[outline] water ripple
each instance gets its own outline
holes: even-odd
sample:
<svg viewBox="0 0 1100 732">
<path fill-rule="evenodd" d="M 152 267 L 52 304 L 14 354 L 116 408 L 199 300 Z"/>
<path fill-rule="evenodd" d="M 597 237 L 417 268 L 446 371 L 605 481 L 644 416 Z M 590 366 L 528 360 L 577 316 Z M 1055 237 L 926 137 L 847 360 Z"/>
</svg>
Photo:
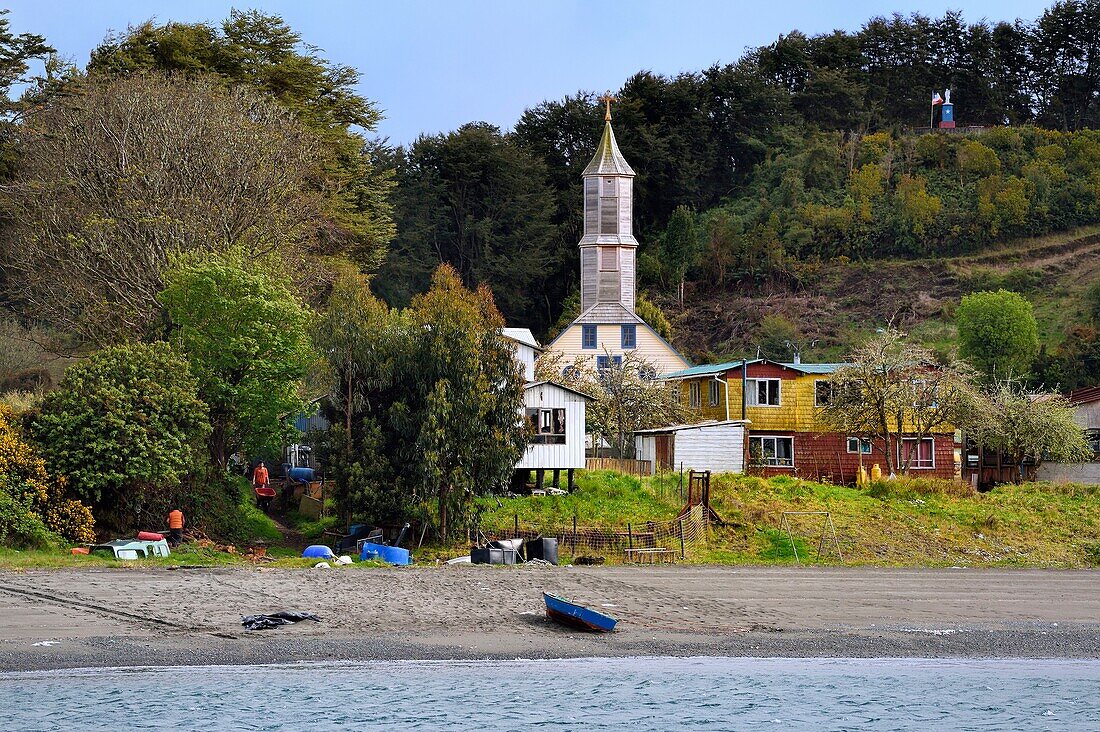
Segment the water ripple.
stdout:
<svg viewBox="0 0 1100 732">
<path fill-rule="evenodd" d="M 1011 729 L 1100 730 L 1100 662 L 1018 660 L 635 658 L 544 661 L 418 662 L 122 669 L 0 674 L 0 730 L 196 729 L 329 730 L 395 725 L 412 730 L 454 729 L 655 730 L 671 729 L 898 730 L 952 729 L 964 732 Z"/>
</svg>

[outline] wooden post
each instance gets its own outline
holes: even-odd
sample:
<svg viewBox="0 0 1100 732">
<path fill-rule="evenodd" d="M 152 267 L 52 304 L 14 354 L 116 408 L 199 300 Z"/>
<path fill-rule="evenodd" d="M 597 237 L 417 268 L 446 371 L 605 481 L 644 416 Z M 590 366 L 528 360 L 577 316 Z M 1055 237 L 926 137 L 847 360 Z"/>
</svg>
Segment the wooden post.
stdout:
<svg viewBox="0 0 1100 732">
<path fill-rule="evenodd" d="M 553 480 L 552 484 L 554 489 L 560 489 L 560 469 L 553 469 Z"/>
<path fill-rule="evenodd" d="M 536 490 L 541 491 L 543 490 L 544 478 L 544 469 L 539 468 L 536 472 Z"/>
<path fill-rule="evenodd" d="M 575 488 L 575 483 L 574 476 L 575 470 L 571 467 L 567 472 L 568 492 L 572 493 Z"/>
<path fill-rule="evenodd" d="M 681 548 L 681 558 L 686 560 L 686 548 L 684 534 L 684 526 L 683 524 L 684 520 L 682 517 L 679 522 L 679 529 Z"/>
<path fill-rule="evenodd" d="M 514 515 L 514 538 L 518 535 L 519 531 L 518 526 L 518 511 Z"/>
<path fill-rule="evenodd" d="M 632 524 L 628 523 L 628 548 L 633 550 L 632 529 Z"/>
<path fill-rule="evenodd" d="M 573 521 L 572 544 L 572 552 L 575 558 L 576 553 L 577 539 L 577 517 L 574 513 Z"/>
</svg>

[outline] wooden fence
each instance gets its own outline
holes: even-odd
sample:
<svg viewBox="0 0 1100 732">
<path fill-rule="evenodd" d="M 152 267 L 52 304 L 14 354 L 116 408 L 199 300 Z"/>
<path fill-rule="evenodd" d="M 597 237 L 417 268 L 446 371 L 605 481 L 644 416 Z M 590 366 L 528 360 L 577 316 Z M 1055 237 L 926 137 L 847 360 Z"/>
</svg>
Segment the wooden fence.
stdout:
<svg viewBox="0 0 1100 732">
<path fill-rule="evenodd" d="M 630 560 L 637 559 L 637 550 L 661 550 L 685 559 L 688 551 L 695 547 L 706 543 L 709 517 L 702 505 L 695 505 L 678 517 L 664 521 L 650 521 L 634 524 L 595 527 L 578 525 L 575 515 L 571 523 L 533 525 L 521 523 L 517 513 L 512 522 L 496 520 L 479 523 L 474 535 L 479 545 L 498 539 L 553 537 L 558 540 L 559 552 L 565 556 L 575 556 L 588 552 Z"/>
<path fill-rule="evenodd" d="M 585 465 L 586 470 L 608 470 L 632 475 L 647 476 L 652 474 L 652 461 L 608 458 L 586 458 Z"/>
</svg>

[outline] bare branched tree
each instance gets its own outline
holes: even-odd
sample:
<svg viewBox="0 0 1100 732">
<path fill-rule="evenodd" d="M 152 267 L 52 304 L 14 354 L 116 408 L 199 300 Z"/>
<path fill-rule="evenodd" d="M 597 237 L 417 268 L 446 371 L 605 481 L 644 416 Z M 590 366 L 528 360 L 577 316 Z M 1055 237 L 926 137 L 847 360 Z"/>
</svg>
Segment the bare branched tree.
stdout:
<svg viewBox="0 0 1100 732">
<path fill-rule="evenodd" d="M 1076 423 L 1074 406 L 1060 394 L 1037 392 L 1026 389 L 1019 380 L 1001 380 L 988 385 L 982 408 L 974 411 L 965 425 L 969 436 L 984 447 L 1002 451 L 1007 459 L 1019 468 L 1016 475 L 1017 482 L 1026 477 L 1028 464 L 1035 470 L 1044 459 L 1056 462 L 1083 462 L 1093 459 L 1094 455 L 1081 426 Z"/>
<path fill-rule="evenodd" d="M 603 369 L 594 368 L 590 358 L 580 356 L 573 362 L 566 361 L 559 352 L 546 352 L 536 363 L 536 378 L 558 382 L 585 393 L 594 398 L 586 407 L 586 430 L 598 440 L 605 441 L 619 458 L 634 457 L 634 431 L 661 427 L 690 420 L 690 414 L 681 402 L 676 385 L 655 379 L 656 370 L 652 364 L 632 353 L 627 353 L 618 364 L 607 354 L 609 366 Z"/>
<path fill-rule="evenodd" d="M 321 216 L 316 179 L 322 157 L 319 143 L 279 104 L 243 87 L 229 88 L 215 80 L 147 75 L 110 80 L 90 79 L 76 87 L 77 93 L 52 96 L 27 116 L 19 146 L 22 160 L 17 178 L 3 189 L 3 203 L 12 223 L 12 236 L 0 245 L 0 260 L 16 297 L 38 318 L 99 344 L 146 333 L 160 317 L 155 295 L 162 289 L 162 272 L 172 253 L 233 248 L 260 255 L 277 251 L 291 259 L 316 236 Z"/>
<path fill-rule="evenodd" d="M 939 363 L 930 350 L 907 340 L 905 334 L 893 329 L 887 329 L 867 341 L 851 355 L 851 363 L 837 370 L 830 379 L 830 395 L 820 416 L 827 425 L 838 431 L 880 441 L 884 449 L 887 473 L 908 472 L 917 450 L 902 450 L 896 460 L 893 451 L 903 436 L 920 440 L 947 429 L 953 430 L 971 415 L 981 400 L 972 369 L 962 362 Z"/>
</svg>

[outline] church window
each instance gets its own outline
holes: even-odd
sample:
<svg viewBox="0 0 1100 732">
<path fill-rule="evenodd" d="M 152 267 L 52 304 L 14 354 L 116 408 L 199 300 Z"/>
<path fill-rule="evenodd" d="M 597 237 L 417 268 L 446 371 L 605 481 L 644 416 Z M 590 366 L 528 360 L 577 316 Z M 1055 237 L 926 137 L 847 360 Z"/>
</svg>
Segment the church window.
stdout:
<svg viewBox="0 0 1100 732">
<path fill-rule="evenodd" d="M 600 258 L 599 267 L 600 271 L 617 271 L 619 268 L 619 251 L 617 247 L 600 247 Z"/>
<path fill-rule="evenodd" d="M 636 332 L 636 325 L 632 324 L 623 324 L 621 327 L 621 347 L 624 349 L 631 349 L 636 348 L 637 341 Z"/>
<path fill-rule="evenodd" d="M 605 372 L 613 367 L 621 367 L 622 363 L 622 356 L 610 356 L 604 355 L 597 357 L 597 371 L 601 373 Z"/>
<path fill-rule="evenodd" d="M 595 349 L 597 346 L 597 333 L 595 325 L 582 325 L 582 348 L 587 349 Z"/>
<path fill-rule="evenodd" d="M 600 234 L 617 234 L 619 221 L 618 214 L 617 198 L 613 197 L 602 197 L 600 203 Z"/>
</svg>

